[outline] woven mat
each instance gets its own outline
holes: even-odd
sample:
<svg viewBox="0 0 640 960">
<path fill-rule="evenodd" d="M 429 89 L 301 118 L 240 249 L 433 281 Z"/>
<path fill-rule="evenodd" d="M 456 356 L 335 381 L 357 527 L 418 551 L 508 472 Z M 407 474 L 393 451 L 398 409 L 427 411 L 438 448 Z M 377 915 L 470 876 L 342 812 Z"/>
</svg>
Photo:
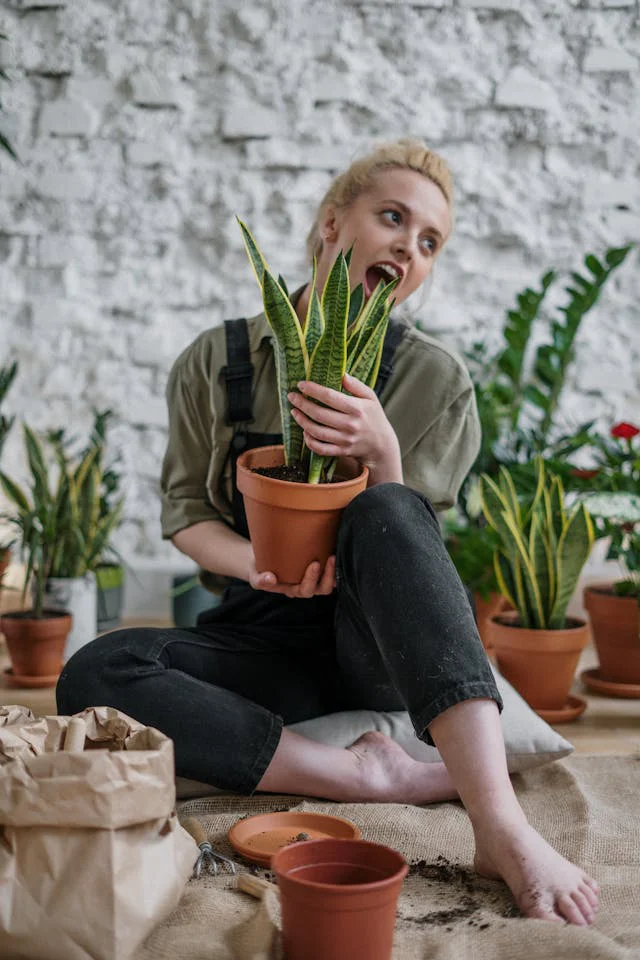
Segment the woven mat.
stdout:
<svg viewBox="0 0 640 960">
<path fill-rule="evenodd" d="M 349 818 L 361 828 L 363 838 L 388 845 L 400 851 L 412 866 L 400 897 L 392 960 L 519 960 L 638 960 L 640 956 L 640 756 L 592 756 L 578 755 L 513 777 L 515 788 L 529 820 L 559 851 L 595 877 L 601 886 L 601 906 L 595 927 L 583 928 L 521 918 L 504 883 L 477 879 L 470 869 L 473 855 L 472 830 L 461 804 L 453 802 L 420 807 L 376 804 L 342 804 L 279 796 L 246 798 L 225 796 L 186 801 L 179 809 L 180 817 L 196 816 L 203 822 L 214 848 L 231 855 L 225 832 L 242 816 L 283 809 L 330 813 Z M 236 890 L 228 874 L 190 882 L 178 909 L 152 934 L 134 960 L 279 960 L 279 945 L 277 898 L 270 896 L 262 903 Z M 239 870 L 249 868 L 239 859 Z"/>
</svg>

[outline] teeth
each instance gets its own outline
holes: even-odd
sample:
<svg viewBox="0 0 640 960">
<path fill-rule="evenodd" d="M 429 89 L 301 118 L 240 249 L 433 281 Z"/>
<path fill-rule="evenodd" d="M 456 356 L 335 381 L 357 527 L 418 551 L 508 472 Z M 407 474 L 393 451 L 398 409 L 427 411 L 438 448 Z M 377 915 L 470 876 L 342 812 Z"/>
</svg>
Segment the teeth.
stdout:
<svg viewBox="0 0 640 960">
<path fill-rule="evenodd" d="M 385 263 L 380 263 L 375 265 L 377 269 L 378 269 L 385 273 L 391 279 L 395 279 L 400 275 L 398 270 L 393 266 L 389 264 Z"/>
</svg>

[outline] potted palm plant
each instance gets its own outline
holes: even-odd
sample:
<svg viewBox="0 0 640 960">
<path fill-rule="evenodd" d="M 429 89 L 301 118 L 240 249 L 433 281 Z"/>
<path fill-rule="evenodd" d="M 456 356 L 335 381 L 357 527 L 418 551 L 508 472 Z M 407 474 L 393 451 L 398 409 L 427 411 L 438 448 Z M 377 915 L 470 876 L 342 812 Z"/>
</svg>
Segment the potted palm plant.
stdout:
<svg viewBox="0 0 640 960">
<path fill-rule="evenodd" d="M 568 695 L 580 654 L 590 638 L 586 621 L 567 616 L 567 608 L 594 540 L 593 524 L 583 503 L 567 509 L 561 479 L 547 471 L 541 457 L 536 462 L 536 491 L 529 499 L 519 498 L 509 470 L 501 466 L 497 483 L 486 474 L 481 477 L 482 508 L 487 521 L 500 540 L 494 555 L 494 568 L 501 592 L 514 609 L 510 612 L 494 615 L 490 622 L 490 637 L 500 671 L 543 718 L 555 721 L 572 718 L 582 712 L 585 702 L 569 700 Z"/>
<path fill-rule="evenodd" d="M 296 391 L 300 380 L 310 380 L 341 392 L 345 371 L 372 387 L 377 378 L 392 302 L 389 298 L 398 281 L 381 282 L 366 303 L 361 283 L 351 292 L 349 278 L 350 254 L 338 254 L 320 296 L 315 288 L 316 263 L 313 270 L 312 293 L 304 323 L 300 324 L 283 279 L 273 277 L 247 226 L 239 221 L 249 259 L 262 292 L 266 318 L 274 334 L 274 348 L 283 440 L 283 445 L 247 450 L 238 460 L 237 484 L 244 500 L 250 534 L 258 569 L 273 571 L 282 583 L 299 583 L 309 563 L 317 559 L 323 566 L 334 549 L 340 514 L 349 501 L 367 486 L 368 469 L 350 458 L 331 459 L 319 456 L 305 447 L 302 428 L 293 419 L 288 394 Z"/>
<path fill-rule="evenodd" d="M 58 434 L 50 433 L 47 442 L 48 457 L 38 437 L 25 425 L 23 429 L 26 454 L 31 477 L 30 490 L 26 491 L 1 471 L 0 484 L 16 511 L 7 518 L 17 531 L 21 551 L 26 562 L 25 595 L 32 577 L 32 611 L 2 616 L 2 630 L 6 634 L 14 669 L 14 676 L 29 680 L 19 685 L 34 686 L 33 676 L 43 676 L 52 684 L 61 662 L 96 635 L 96 602 L 94 570 L 120 514 L 122 503 L 118 502 L 107 516 L 100 516 L 100 496 L 102 476 L 98 449 L 94 446 L 75 459 L 65 449 Z M 51 654 L 46 672 L 31 659 L 28 673 L 14 661 L 33 646 L 29 641 L 34 632 L 38 637 L 55 633 L 58 645 L 62 644 L 58 661 Z M 36 641 L 36 659 L 40 656 Z M 70 612 L 74 620 L 72 629 Z"/>
</svg>

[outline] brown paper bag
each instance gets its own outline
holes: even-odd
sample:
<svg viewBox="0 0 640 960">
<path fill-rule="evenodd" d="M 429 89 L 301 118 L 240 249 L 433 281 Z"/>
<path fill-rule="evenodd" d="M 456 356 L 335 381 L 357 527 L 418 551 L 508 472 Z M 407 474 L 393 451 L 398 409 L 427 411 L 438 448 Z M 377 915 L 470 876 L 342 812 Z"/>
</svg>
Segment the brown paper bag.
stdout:
<svg viewBox="0 0 640 960">
<path fill-rule="evenodd" d="M 39 960 L 127 960 L 149 933 L 179 902 L 198 852 L 195 842 L 179 824 L 175 812 L 173 742 L 154 728 L 145 727 L 111 707 L 90 708 L 77 715 L 87 722 L 87 738 L 84 753 L 61 752 L 70 718 L 56 716 L 37 718 L 23 706 L 0 707 L 0 957 Z"/>
</svg>

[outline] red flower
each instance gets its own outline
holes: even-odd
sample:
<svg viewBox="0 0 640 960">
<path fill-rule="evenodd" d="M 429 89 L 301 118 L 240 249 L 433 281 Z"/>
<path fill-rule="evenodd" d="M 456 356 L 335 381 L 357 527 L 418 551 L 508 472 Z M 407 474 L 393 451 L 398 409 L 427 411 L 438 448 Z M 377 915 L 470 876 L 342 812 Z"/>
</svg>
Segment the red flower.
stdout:
<svg viewBox="0 0 640 960">
<path fill-rule="evenodd" d="M 599 471 L 595 469 L 586 469 L 574 468 L 570 470 L 570 474 L 581 479 L 591 479 L 598 475 Z"/>
<path fill-rule="evenodd" d="M 635 427 L 634 425 L 626 422 L 622 422 L 615 425 L 610 432 L 613 437 L 623 439 L 631 439 L 640 433 L 640 428 Z"/>
</svg>

